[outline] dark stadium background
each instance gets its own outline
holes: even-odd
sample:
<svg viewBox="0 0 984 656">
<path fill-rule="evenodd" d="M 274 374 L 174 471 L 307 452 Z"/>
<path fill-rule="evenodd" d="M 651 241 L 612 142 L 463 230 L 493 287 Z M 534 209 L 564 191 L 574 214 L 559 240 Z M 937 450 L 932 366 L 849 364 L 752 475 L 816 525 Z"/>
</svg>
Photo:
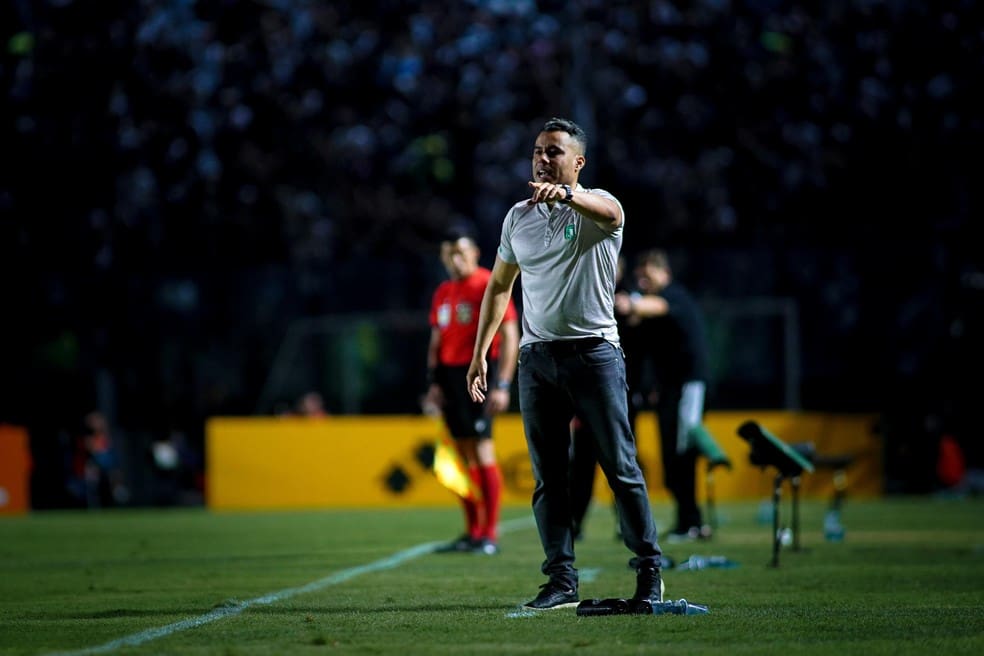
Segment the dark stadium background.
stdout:
<svg viewBox="0 0 984 656">
<path fill-rule="evenodd" d="M 86 412 L 104 411 L 135 472 L 147 466 L 145 447 L 165 435 L 182 434 L 191 458 L 200 454 L 206 417 L 274 412 L 297 392 L 267 387 L 290 327 L 325 320 L 331 329 L 298 342 L 295 369 L 326 397 L 329 412 L 414 413 L 422 387 L 426 326 L 412 327 L 442 275 L 434 240 L 448 225 L 474 223 L 488 265 L 506 208 L 524 196 L 531 140 L 546 117 L 566 114 L 586 127 L 591 140 L 584 183 L 614 190 L 627 208 L 625 255 L 658 245 L 672 251 L 678 275 L 699 294 L 717 322 L 719 369 L 709 400 L 710 409 L 778 407 L 876 413 L 886 448 L 888 491 L 930 491 L 937 485 L 932 467 L 940 435 L 956 435 L 972 464 L 980 465 L 983 277 L 981 161 L 984 109 L 977 92 L 984 69 L 984 20 L 975 2 L 715 0 L 418 2 L 13 0 L 0 5 L 0 294 L 0 420 L 30 427 L 35 465 L 33 499 L 38 508 L 71 505 L 59 482 L 67 446 Z M 795 310 L 796 374 L 791 392 L 779 343 L 787 336 L 774 316 L 743 313 L 742 308 L 776 301 Z M 366 347 L 378 354 L 356 399 L 332 371 L 333 359 Z M 145 489 L 131 503 L 160 500 Z"/>
</svg>

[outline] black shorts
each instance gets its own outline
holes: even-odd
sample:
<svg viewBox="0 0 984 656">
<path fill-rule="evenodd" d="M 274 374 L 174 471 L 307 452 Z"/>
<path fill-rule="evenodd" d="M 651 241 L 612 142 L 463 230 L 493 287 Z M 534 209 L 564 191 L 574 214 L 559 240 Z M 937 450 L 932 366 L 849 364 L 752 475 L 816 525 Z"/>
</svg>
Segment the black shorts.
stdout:
<svg viewBox="0 0 984 656">
<path fill-rule="evenodd" d="M 449 432 L 453 438 L 489 438 L 491 434 L 492 417 L 486 413 L 484 402 L 472 402 L 465 382 L 469 366 L 442 366 L 435 370 L 435 381 L 440 387 L 444 396 L 443 416 Z M 495 369 L 490 363 L 487 380 L 494 384 L 495 378 Z"/>
</svg>

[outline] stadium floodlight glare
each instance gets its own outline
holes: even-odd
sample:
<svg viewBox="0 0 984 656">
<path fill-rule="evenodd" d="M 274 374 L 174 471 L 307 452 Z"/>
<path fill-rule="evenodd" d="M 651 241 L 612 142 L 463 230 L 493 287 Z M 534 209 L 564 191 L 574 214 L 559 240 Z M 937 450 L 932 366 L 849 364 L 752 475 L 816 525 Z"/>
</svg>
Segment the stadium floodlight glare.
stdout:
<svg viewBox="0 0 984 656">
<path fill-rule="evenodd" d="M 814 468 L 810 461 L 799 452 L 770 433 L 757 422 L 750 420 L 742 424 L 737 431 L 738 435 L 748 442 L 751 448 L 749 459 L 751 463 L 762 467 L 775 466 L 784 477 L 793 477 L 801 475 L 804 471 L 812 473 Z"/>
</svg>

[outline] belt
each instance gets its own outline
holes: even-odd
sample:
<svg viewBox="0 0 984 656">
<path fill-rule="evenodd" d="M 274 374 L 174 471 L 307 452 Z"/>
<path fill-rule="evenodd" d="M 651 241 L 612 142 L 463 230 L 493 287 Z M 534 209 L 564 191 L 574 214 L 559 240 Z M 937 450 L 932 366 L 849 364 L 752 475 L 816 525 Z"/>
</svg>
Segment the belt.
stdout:
<svg viewBox="0 0 984 656">
<path fill-rule="evenodd" d="M 549 353 L 553 355 L 567 355 L 586 352 L 593 349 L 602 344 L 606 343 L 606 339 L 599 337 L 591 337 L 566 340 L 540 341 L 530 344 L 531 348 L 538 351 Z"/>
</svg>

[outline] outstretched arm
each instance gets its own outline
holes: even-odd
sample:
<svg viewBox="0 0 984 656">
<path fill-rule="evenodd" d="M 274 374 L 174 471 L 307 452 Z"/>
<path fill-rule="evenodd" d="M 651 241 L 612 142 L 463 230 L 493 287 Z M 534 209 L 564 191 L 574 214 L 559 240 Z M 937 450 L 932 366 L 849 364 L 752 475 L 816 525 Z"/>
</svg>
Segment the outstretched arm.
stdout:
<svg viewBox="0 0 984 656">
<path fill-rule="evenodd" d="M 618 203 L 604 196 L 575 189 L 572 197 L 568 204 L 572 208 L 607 232 L 613 232 L 621 226 L 623 221 L 623 216 L 621 208 Z M 544 202 L 560 202 L 567 195 L 561 185 L 552 183 L 531 181 L 527 184 L 531 187 L 532 194 L 528 204 L 534 204 Z"/>
<path fill-rule="evenodd" d="M 642 295 L 620 292 L 615 295 L 615 309 L 618 314 L 627 316 L 631 319 L 640 319 L 666 315 L 669 311 L 669 305 L 663 297 L 650 294 Z"/>
<path fill-rule="evenodd" d="M 487 389 L 487 370 L 486 357 L 495 334 L 498 330 L 510 300 L 514 283 L 519 274 L 518 264 L 508 263 L 497 256 L 482 301 L 473 358 L 466 377 L 466 382 L 470 396 L 474 402 L 484 402 Z"/>
</svg>

